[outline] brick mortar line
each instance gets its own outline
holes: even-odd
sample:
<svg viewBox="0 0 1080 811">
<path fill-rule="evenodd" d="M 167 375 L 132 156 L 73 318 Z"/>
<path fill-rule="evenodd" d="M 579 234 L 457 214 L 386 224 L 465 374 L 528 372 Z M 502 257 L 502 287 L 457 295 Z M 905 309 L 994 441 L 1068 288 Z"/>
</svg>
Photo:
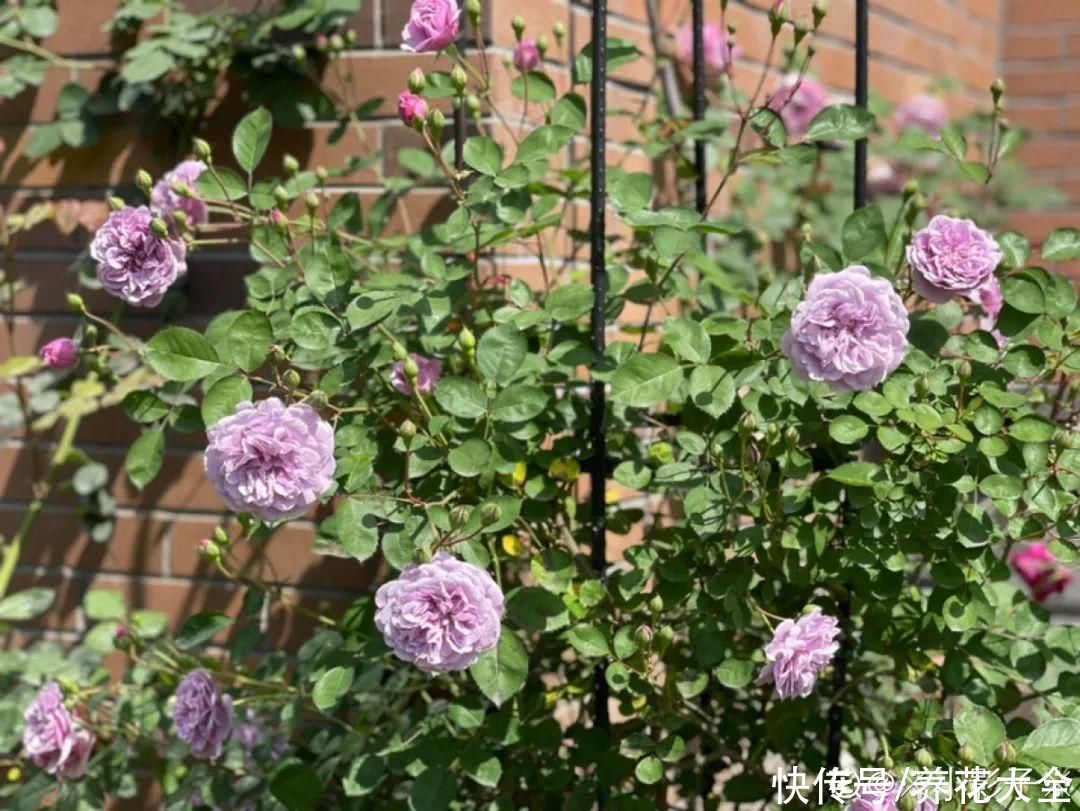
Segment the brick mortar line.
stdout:
<svg viewBox="0 0 1080 811">
<path fill-rule="evenodd" d="M 223 506 L 221 513 L 195 510 L 188 511 L 150 507 L 143 509 L 128 507 L 118 507 L 117 515 L 125 518 L 150 517 L 163 522 L 192 522 L 193 519 L 206 520 L 219 523 L 223 517 L 232 517 Z M 80 510 L 76 507 L 50 502 L 42 512 L 45 514 L 78 516 Z M 25 509 L 27 502 L 8 499 L 0 500 L 0 512 Z M 316 531 L 316 522 L 305 519 L 298 519 L 290 523 L 290 526 L 297 526 Z"/>
</svg>

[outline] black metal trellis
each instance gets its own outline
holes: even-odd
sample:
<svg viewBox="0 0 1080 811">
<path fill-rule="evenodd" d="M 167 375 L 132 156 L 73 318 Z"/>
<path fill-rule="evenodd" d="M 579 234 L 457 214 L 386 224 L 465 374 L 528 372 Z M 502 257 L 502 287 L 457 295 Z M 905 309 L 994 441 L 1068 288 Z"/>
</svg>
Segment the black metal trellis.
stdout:
<svg viewBox="0 0 1080 811">
<path fill-rule="evenodd" d="M 704 119 L 706 103 L 706 83 L 704 41 L 704 0 L 693 0 L 692 9 L 693 54 L 692 58 L 693 74 L 693 117 L 696 122 Z M 696 175 L 695 186 L 696 210 L 704 216 L 707 206 L 706 183 L 706 142 L 702 137 L 694 142 L 695 168 Z"/>
<path fill-rule="evenodd" d="M 467 135 L 466 130 L 466 105 L 464 96 L 457 96 L 455 100 L 454 119 L 454 164 L 456 172 L 462 172 L 464 168 L 464 158 L 463 151 Z M 467 44 L 467 36 L 463 33 L 457 44 L 458 53 L 464 58 Z"/>
<path fill-rule="evenodd" d="M 590 320 L 591 346 L 598 360 L 603 356 L 606 345 L 606 319 L 608 280 L 605 257 L 606 244 L 606 110 L 607 0 L 594 0 L 592 15 L 591 145 L 590 276 L 594 299 Z M 588 461 L 590 480 L 591 539 L 591 564 L 598 577 L 604 578 L 607 569 L 606 534 L 606 501 L 605 497 L 607 473 L 606 412 L 606 391 L 604 382 L 593 379 L 591 386 L 590 434 L 591 457 Z M 608 687 L 604 667 L 597 667 L 594 683 L 594 719 L 596 727 L 606 731 L 610 726 L 608 706 Z M 606 795 L 602 785 L 598 792 L 598 807 L 604 808 Z"/>
<path fill-rule="evenodd" d="M 838 768 L 842 746 L 844 710 L 840 697 L 845 686 L 851 639 L 847 635 L 842 640 L 835 659 L 833 679 L 833 700 L 829 708 L 826 759 L 825 769 Z M 869 63 L 869 0 L 856 0 L 855 58 L 855 105 L 863 109 L 868 107 Z M 864 138 L 856 142 L 854 164 L 854 190 L 853 201 L 855 210 L 865 207 L 867 202 L 868 141 Z M 838 601 L 838 611 L 842 628 L 850 633 L 851 602 L 850 592 L 846 591 Z"/>
</svg>

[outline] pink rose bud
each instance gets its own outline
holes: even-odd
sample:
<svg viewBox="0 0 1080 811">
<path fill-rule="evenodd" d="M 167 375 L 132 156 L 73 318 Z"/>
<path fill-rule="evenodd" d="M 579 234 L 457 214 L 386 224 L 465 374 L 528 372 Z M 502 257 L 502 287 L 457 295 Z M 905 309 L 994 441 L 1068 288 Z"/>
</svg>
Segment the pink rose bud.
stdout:
<svg viewBox="0 0 1080 811">
<path fill-rule="evenodd" d="M 707 69 L 716 73 L 722 72 L 744 52 L 730 40 L 728 31 L 718 23 L 707 23 L 703 29 L 704 58 Z M 678 29 L 675 39 L 676 58 L 681 62 L 691 64 L 693 60 L 693 29 L 687 25 Z"/>
<path fill-rule="evenodd" d="M 78 348 L 72 339 L 64 337 L 56 339 L 48 343 L 40 349 L 39 356 L 48 369 L 56 371 L 65 371 L 78 364 Z"/>
<path fill-rule="evenodd" d="M 458 35 L 461 12 L 454 0 L 415 0 L 411 8 L 409 20 L 402 32 L 402 50 L 419 53 L 441 51 L 454 42 Z"/>
<path fill-rule="evenodd" d="M 926 94 L 920 94 L 901 105 L 896 112 L 895 119 L 897 128 L 902 131 L 911 130 L 921 130 L 935 138 L 939 137 L 941 130 L 949 121 L 949 113 L 947 107 L 939 98 Z"/>
<path fill-rule="evenodd" d="M 398 116 L 405 125 L 412 127 L 417 120 L 423 120 L 427 114 L 427 105 L 423 98 L 411 92 L 406 91 L 401 93 L 398 100 Z"/>
<path fill-rule="evenodd" d="M 513 63 L 515 68 L 519 71 L 525 73 L 539 69 L 542 65 L 542 57 L 538 46 L 535 40 L 531 39 L 524 39 L 515 46 L 513 53 Z"/>
<path fill-rule="evenodd" d="M 1010 559 L 1013 568 L 1032 590 L 1033 599 L 1041 603 L 1053 594 L 1064 592 L 1074 579 L 1072 573 L 1062 565 L 1044 543 L 1032 543 L 1022 550 L 1014 553 Z"/>
</svg>

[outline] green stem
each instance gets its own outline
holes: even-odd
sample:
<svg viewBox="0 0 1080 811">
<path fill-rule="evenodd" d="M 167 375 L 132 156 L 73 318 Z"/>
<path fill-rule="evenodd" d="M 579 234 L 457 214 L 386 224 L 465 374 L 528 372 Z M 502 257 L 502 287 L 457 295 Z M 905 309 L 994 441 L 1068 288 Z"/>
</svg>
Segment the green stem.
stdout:
<svg viewBox="0 0 1080 811">
<path fill-rule="evenodd" d="M 81 416 L 77 415 L 70 418 L 65 425 L 61 438 L 44 476 L 37 484 L 34 497 L 23 520 L 15 534 L 3 549 L 0 565 L 0 598 L 6 595 L 21 554 L 22 546 L 42 510 L 53 487 L 58 470 L 66 461 L 72 450 L 76 434 L 81 421 Z"/>
</svg>

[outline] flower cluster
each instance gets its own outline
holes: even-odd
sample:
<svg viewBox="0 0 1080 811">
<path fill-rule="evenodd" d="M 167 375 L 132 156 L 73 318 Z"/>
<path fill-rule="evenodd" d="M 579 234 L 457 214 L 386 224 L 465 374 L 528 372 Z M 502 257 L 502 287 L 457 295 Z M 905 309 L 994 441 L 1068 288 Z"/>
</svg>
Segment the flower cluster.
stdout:
<svg viewBox="0 0 1080 811">
<path fill-rule="evenodd" d="M 308 511 L 330 487 L 335 469 L 333 429 L 309 406 L 303 403 L 286 406 L 278 398 L 269 398 L 256 404 L 249 402 L 241 403 L 233 416 L 224 418 L 208 430 L 208 445 L 204 459 L 206 471 L 221 498 L 232 511 L 249 513 L 262 521 L 278 521 L 296 517 Z"/>
<path fill-rule="evenodd" d="M 462 671 L 470 666 L 485 652 L 495 647 L 500 637 L 504 600 L 501 590 L 488 573 L 476 566 L 459 560 L 445 552 L 439 552 L 430 563 L 408 565 L 396 580 L 384 584 L 377 592 L 375 624 L 397 657 L 429 672 Z"/>
</svg>

